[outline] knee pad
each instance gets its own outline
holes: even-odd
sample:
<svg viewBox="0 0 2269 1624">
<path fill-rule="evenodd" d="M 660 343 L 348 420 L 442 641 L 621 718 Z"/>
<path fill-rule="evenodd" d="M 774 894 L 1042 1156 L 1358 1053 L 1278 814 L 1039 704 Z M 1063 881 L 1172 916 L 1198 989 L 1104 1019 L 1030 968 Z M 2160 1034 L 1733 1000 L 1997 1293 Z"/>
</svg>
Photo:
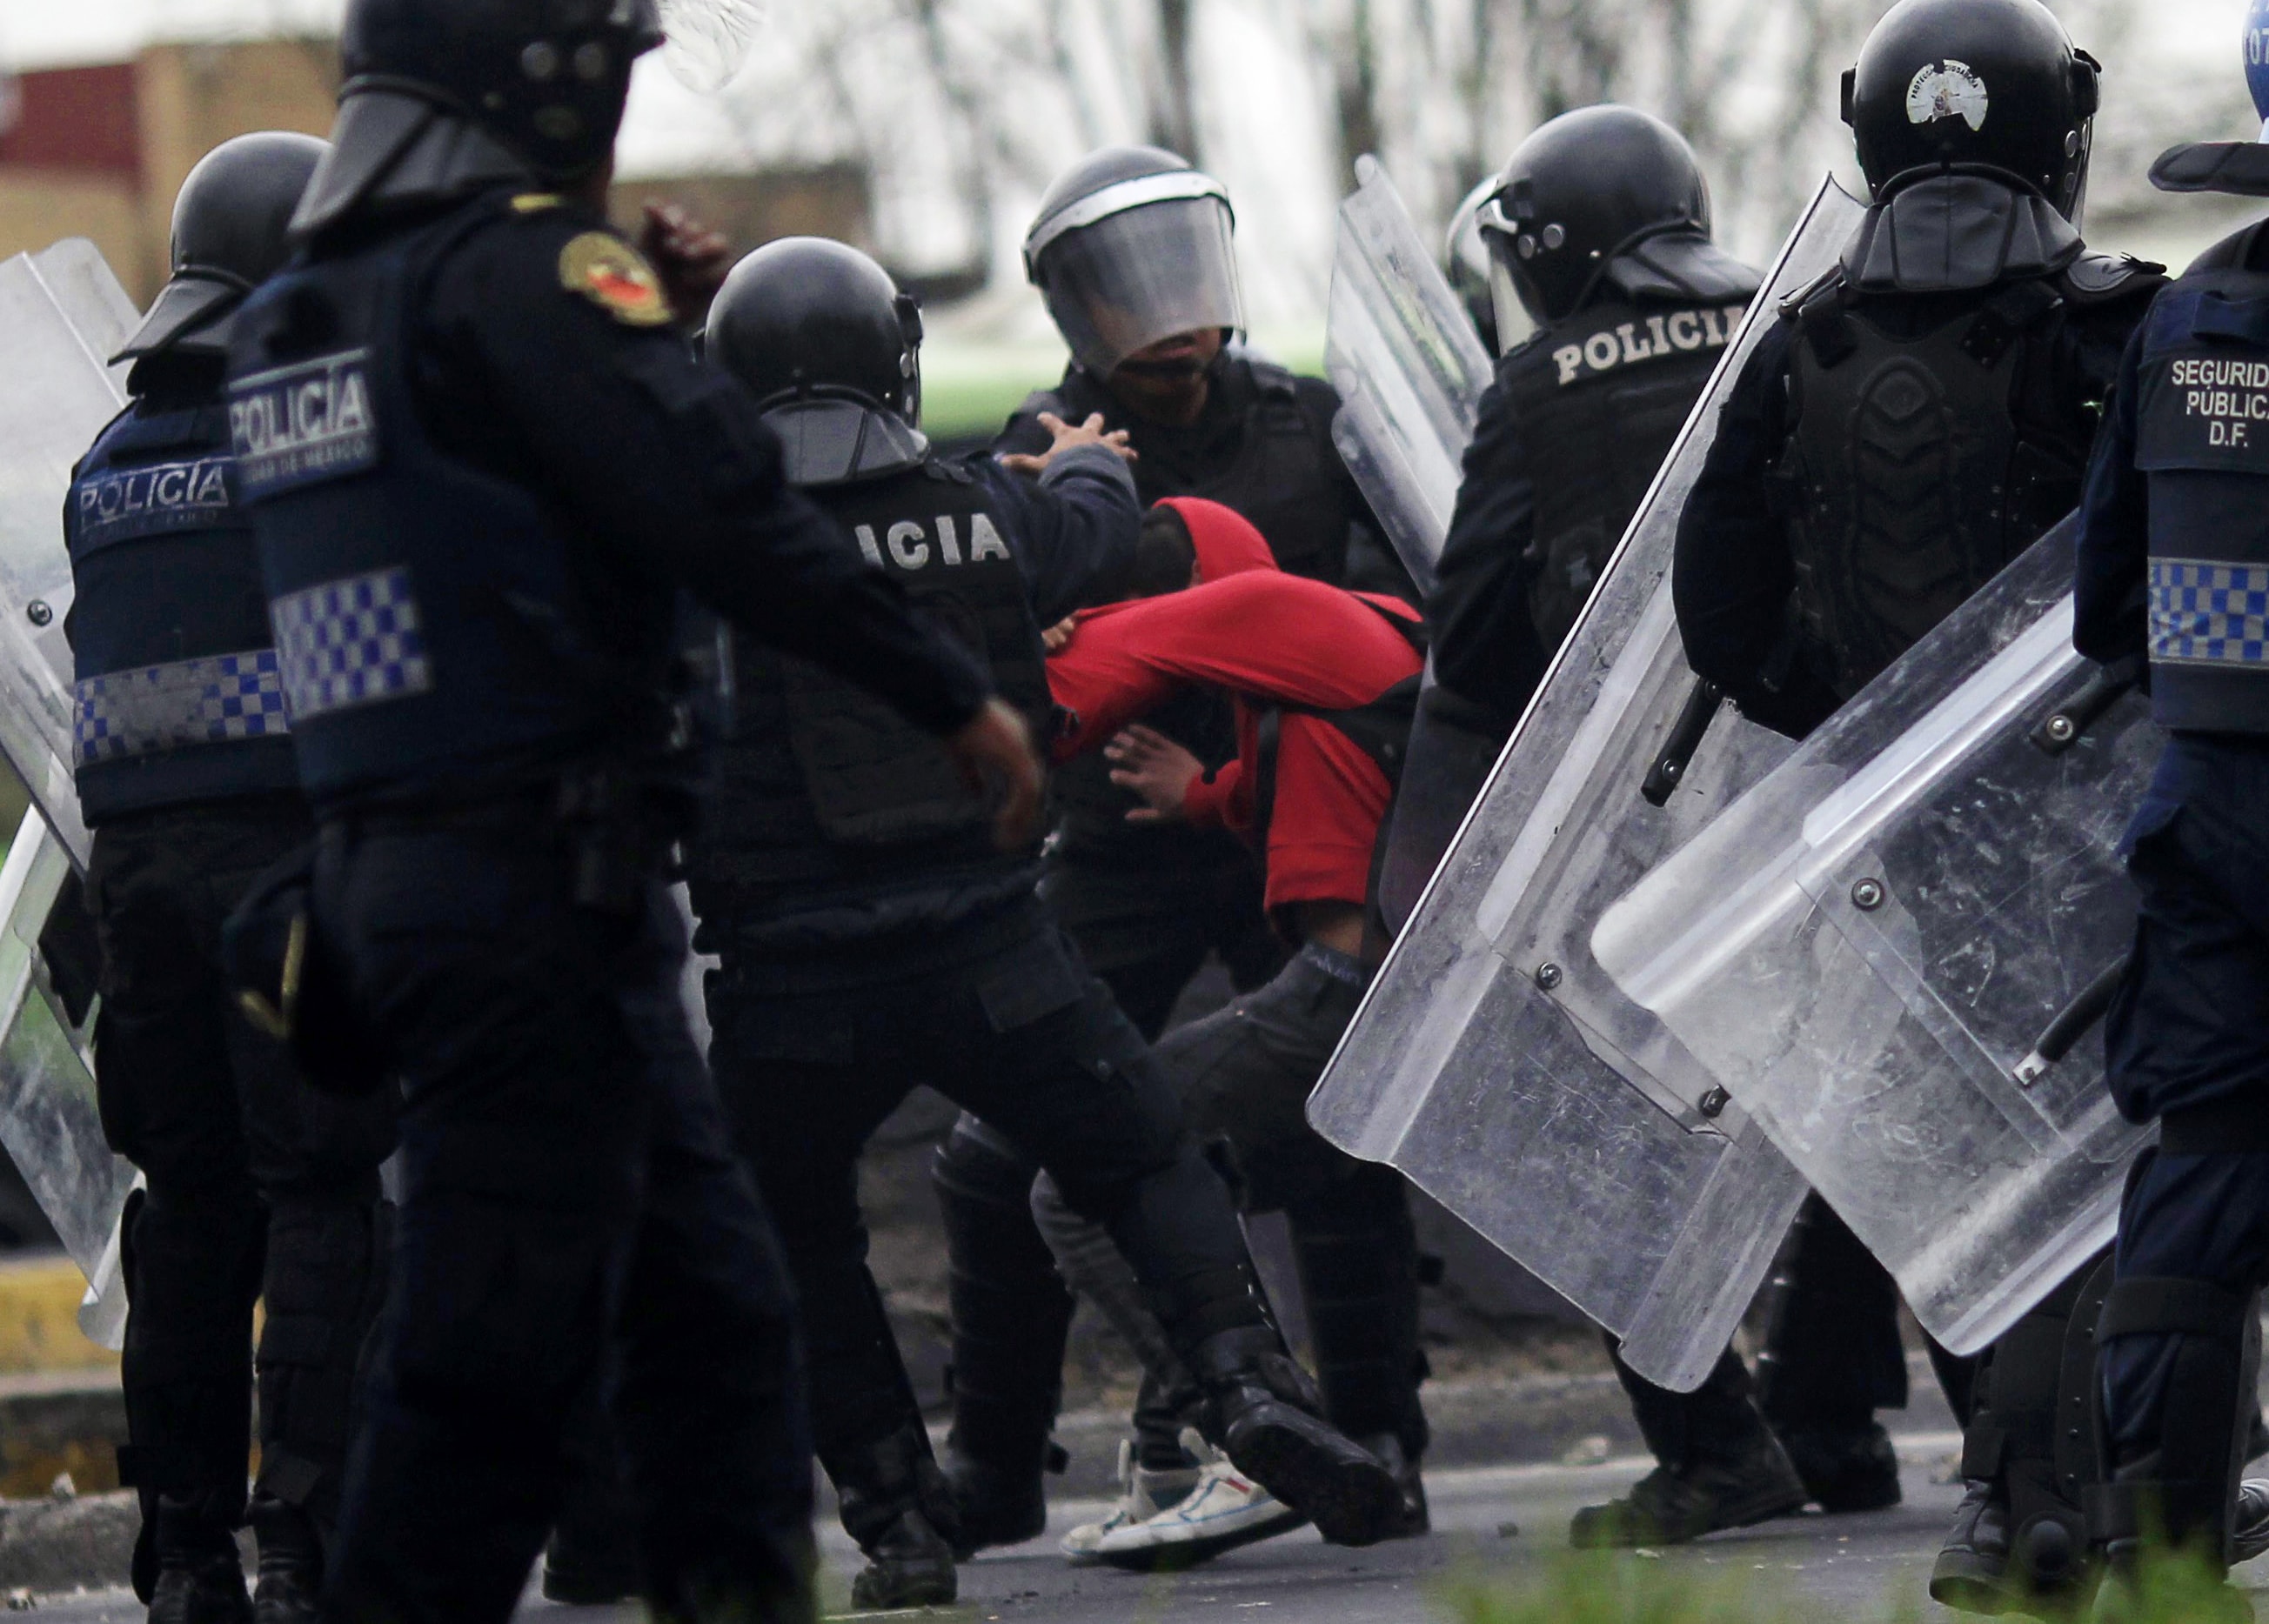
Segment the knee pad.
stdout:
<svg viewBox="0 0 2269 1624">
<path fill-rule="evenodd" d="M 2151 1339 L 2139 1352 L 2162 1351 L 2162 1368 L 2155 1371 L 2141 1416 L 2108 1415 L 2101 1379 L 2094 1384 L 2101 1444 L 2098 1468 L 2103 1480 L 2086 1496 L 2090 1542 L 2116 1550 L 2155 1537 L 2226 1564 L 2231 1511 L 2250 1438 L 2260 1346 L 2257 1292 L 2236 1292 L 2182 1278 L 2140 1276 L 2117 1281 L 2107 1294 L 2097 1329 L 2099 1360 L 2125 1338 Z"/>
</svg>

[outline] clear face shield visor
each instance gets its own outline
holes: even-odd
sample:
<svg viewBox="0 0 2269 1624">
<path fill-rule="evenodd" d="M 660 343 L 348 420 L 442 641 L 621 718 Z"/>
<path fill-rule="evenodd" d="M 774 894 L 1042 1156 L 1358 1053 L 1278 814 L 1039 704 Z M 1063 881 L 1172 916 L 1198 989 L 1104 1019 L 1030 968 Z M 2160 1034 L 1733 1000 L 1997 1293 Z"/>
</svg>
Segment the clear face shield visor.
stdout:
<svg viewBox="0 0 2269 1624">
<path fill-rule="evenodd" d="M 1502 190 L 1481 202 L 1474 211 L 1473 229 L 1487 255 L 1491 301 L 1498 328 L 1501 352 L 1511 350 L 1524 336 L 1548 322 L 1541 291 L 1516 268 L 1521 261 L 1534 257 L 1543 246 L 1556 250 L 1562 244 L 1547 237 L 1544 242 L 1509 209 Z M 1557 233 L 1562 228 L 1552 225 L 1547 232 Z"/>
<path fill-rule="evenodd" d="M 1105 188 L 1041 224 L 1025 247 L 1028 274 L 1040 288 L 1051 314 L 1079 365 L 1098 378 L 1108 378 L 1129 356 L 1170 337 L 1204 329 L 1242 330 L 1245 321 L 1233 253 L 1233 215 L 1219 184 L 1201 174 L 1185 171 L 1142 177 Z"/>
</svg>

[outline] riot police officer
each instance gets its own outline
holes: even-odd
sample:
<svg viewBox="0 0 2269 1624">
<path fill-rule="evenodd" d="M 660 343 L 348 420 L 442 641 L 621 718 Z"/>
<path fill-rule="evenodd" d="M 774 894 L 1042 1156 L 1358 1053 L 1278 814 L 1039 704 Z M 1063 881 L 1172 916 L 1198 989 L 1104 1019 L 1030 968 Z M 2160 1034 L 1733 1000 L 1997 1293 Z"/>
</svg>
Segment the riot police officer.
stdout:
<svg viewBox="0 0 2269 1624">
<path fill-rule="evenodd" d="M 2269 594 L 2269 436 L 2261 419 L 2269 375 L 2269 233 L 2258 221 L 2211 247 L 2157 298 L 2127 348 L 2087 481 L 2078 555 L 2074 644 L 2110 668 L 2147 667 L 2154 716 L 2172 735 L 2124 841 L 2141 904 L 2132 954 L 2105 1022 L 2108 1082 L 2123 1115 L 2162 1123 L 2160 1139 L 2131 1174 L 2121 1209 L 2113 1282 L 2098 1327 L 2099 1423 L 2107 1481 L 2091 1496 L 2088 1530 L 2118 1578 L 2130 1576 L 2148 1538 L 2160 1535 L 2216 1573 L 2264 1549 L 2262 1485 L 2236 1483 L 2254 1415 L 2259 1289 L 2269 1278 L 2269 1141 L 2262 1087 L 2269 1008 L 2269 900 L 2262 887 L 2269 791 L 2269 678 L 2260 622 Z M 2269 197 L 2269 145 L 2218 142 L 2175 147 L 2157 160 L 2150 178 L 2161 189 Z M 2269 68 L 2258 48 L 2269 9 L 2256 0 L 2245 21 L 2247 77 L 2258 112 L 2269 120 Z M 2230 1593 L 2226 1615 L 2245 1617 L 2251 1605 Z"/>
<path fill-rule="evenodd" d="M 1177 156 L 1152 147 L 1101 149 L 1069 168 L 1047 191 L 1025 244 L 1025 263 L 1072 355 L 1062 380 L 1024 402 L 995 444 L 1012 458 L 1046 449 L 1043 415 L 1075 423 L 1098 414 L 1138 453 L 1133 473 L 1144 506 L 1179 495 L 1217 500 L 1255 524 L 1286 571 L 1349 585 L 1350 574 L 1408 593 L 1329 438 L 1338 397 L 1322 380 L 1299 378 L 1231 343 L 1245 321 L 1232 250 L 1234 218 L 1223 188 Z M 965 1536 L 975 1545 L 1028 1539 L 1045 1519 L 1041 1482 L 1072 1307 L 1030 1217 L 1033 1164 L 972 1119 L 962 1121 L 942 1149 L 933 1170 L 954 1255 L 954 1446 L 948 1462 L 962 1493 Z M 1155 1038 L 1209 951 L 1218 954 L 1239 991 L 1257 989 L 1281 968 L 1284 951 L 1266 921 L 1260 872 L 1251 853 L 1227 831 L 1128 822 L 1139 803 L 1097 755 L 1065 764 L 1052 781 L 1059 820 L 1046 854 L 1043 892 L 1082 953 L 1144 1037 Z M 1191 690 L 1145 720 L 1218 768 L 1237 755 L 1228 709 L 1217 696 Z"/>
<path fill-rule="evenodd" d="M 1675 130 L 1636 108 L 1604 104 L 1572 112 L 1543 124 L 1521 143 L 1476 212 L 1498 331 L 1532 335 L 1506 351 L 1482 402 L 1428 612 L 1438 631 L 1382 876 L 1382 905 L 1398 926 L 1442 857 L 1560 642 L 1568 632 L 1756 292 L 1761 277 L 1712 244 L 1707 186 L 1690 150 Z M 1615 1362 L 1659 1469 L 1626 1500 L 1579 1513 L 1573 1533 L 1581 1544 L 1676 1539 L 1797 1510 L 1807 1492 L 1758 1413 L 1747 1367 L 1729 1352 L 1695 1394 L 1672 1394 Z"/>
<path fill-rule="evenodd" d="M 870 1559 L 854 1591 L 860 1606 L 896 1607 L 951 1600 L 960 1510 L 937 1467 L 866 1262 L 855 1167 L 863 1142 L 913 1087 L 925 1081 L 959 1103 L 1009 1150 L 1046 1166 L 1074 1207 L 1109 1229 L 1134 1266 L 1177 1352 L 1204 1386 L 1208 1439 L 1335 1540 L 1364 1544 L 1387 1532 L 1401 1495 L 1386 1467 L 1314 1416 L 1320 1401 L 1266 1318 L 1226 1186 L 1183 1131 L 1179 1100 L 1141 1037 L 1034 895 L 1035 852 L 998 849 L 986 838 L 980 807 L 935 746 L 837 678 L 750 646 L 735 655 L 736 722 L 711 823 L 690 854 L 701 942 L 723 960 L 712 985 L 713 1065 L 783 1237 L 809 1320 L 818 1451 L 839 1489 L 843 1523 Z M 1116 596 L 1140 561 L 1134 481 L 1097 424 L 1056 428 L 1035 486 L 991 460 L 942 461 L 917 431 L 920 321 L 879 267 L 841 244 L 793 239 L 757 251 L 730 277 L 710 321 L 711 355 L 747 385 L 787 448 L 788 476 L 839 522 L 846 555 L 905 588 L 985 659 L 1002 690 L 1041 728 L 1053 731 L 1040 631 L 1086 600 Z"/>
<path fill-rule="evenodd" d="M 737 1158 L 677 998 L 685 941 L 662 876 L 691 797 L 675 753 L 676 594 L 685 588 L 749 631 L 865 683 L 1004 790 L 1003 830 L 1030 827 L 1041 784 L 1024 726 L 969 658 L 841 547 L 835 528 L 785 485 L 777 443 L 736 384 L 696 360 L 654 265 L 603 223 L 604 190 L 634 61 L 661 41 L 652 0 L 351 0 L 343 27 L 344 82 L 333 146 L 294 217 L 300 253 L 240 313 L 232 343 L 230 418 L 241 496 L 253 513 L 300 779 L 320 820 L 297 990 L 368 1029 L 325 1046 L 374 1057 L 402 1080 L 402 1187 L 392 1287 L 367 1381 L 322 1607 L 335 1618 L 508 1618 L 561 1497 L 570 1418 L 611 1368 L 654 1606 L 669 1616 L 811 1617 L 810 1473 L 790 1299 L 771 1229 Z"/>
<path fill-rule="evenodd" d="M 236 1008 L 221 971 L 222 923 L 257 875 L 308 839 L 256 557 L 232 462 L 224 387 L 226 343 L 245 297 L 287 257 L 287 224 L 325 149 L 310 137 L 262 133 L 225 143 L 193 169 L 175 204 L 172 279 L 125 350 L 132 401 L 77 468 L 64 520 L 77 592 L 68 626 L 76 662 L 76 775 L 82 811 L 94 835 L 86 887 L 103 949 L 98 1093 L 107 1138 L 145 1177 L 129 1205 L 122 1243 L 130 1299 L 122 1375 L 130 1442 L 120 1449 L 121 1481 L 140 1492 L 144 1521 L 133 1578 L 154 1620 L 218 1624 L 246 1618 L 248 1605 L 234 1532 L 246 1516 L 255 1297 L 268 1306 L 257 1355 L 262 1465 L 249 1509 L 261 1558 L 254 1617 L 267 1624 L 313 1619 L 325 1534 L 336 1517 L 356 1360 L 383 1288 L 384 1227 L 378 1168 L 392 1147 L 391 1111 L 382 1096 L 353 1105 L 318 1096 Z"/>
<path fill-rule="evenodd" d="M 1689 662 L 1758 721 L 1799 737 L 1823 720 L 2071 509 L 2123 343 L 2162 282 L 2155 267 L 2088 252 L 2078 230 L 2100 70 L 2036 0 L 1903 0 L 1879 22 L 1844 81 L 1844 111 L 1870 189 L 1870 206 L 1831 270 L 1786 301 L 1731 392 L 1677 535 L 1674 594 Z M 2057 1441 L 2067 1432 L 2067 1341 L 2093 1331 L 2084 1271 L 1987 1355 L 1976 1381 L 1965 1453 L 1966 1500 L 1933 1575 L 1933 1593 L 1947 1603 L 1991 1611 L 2082 1581 L 2080 1492 L 2087 1473 Z M 1861 1419 L 1862 1395 L 1833 1380 L 1803 1384 L 1799 1404 L 1773 1412 L 1778 1426 L 1847 1428 Z M 1845 1315 L 1800 1316 L 1782 1337 L 1792 1367 L 1806 1346 L 1846 1341 Z M 1888 1280 L 1853 1254 L 1845 1288 L 1890 1302 Z"/>
</svg>

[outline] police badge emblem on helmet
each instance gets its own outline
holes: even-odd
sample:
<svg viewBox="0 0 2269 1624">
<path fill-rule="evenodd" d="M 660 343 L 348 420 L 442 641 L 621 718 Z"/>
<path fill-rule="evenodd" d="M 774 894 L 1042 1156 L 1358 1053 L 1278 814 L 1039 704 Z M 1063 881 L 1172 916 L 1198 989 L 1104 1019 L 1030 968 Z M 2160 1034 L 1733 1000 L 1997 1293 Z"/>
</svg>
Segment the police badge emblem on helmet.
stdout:
<svg viewBox="0 0 2269 1624">
<path fill-rule="evenodd" d="M 1990 100 L 1986 85 L 1981 77 L 1963 62 L 1948 59 L 1925 65 L 1917 72 L 1910 85 L 1906 103 L 1910 122 L 1919 125 L 1958 116 L 1964 120 L 1974 132 L 1982 129 L 1989 110 Z"/>
</svg>

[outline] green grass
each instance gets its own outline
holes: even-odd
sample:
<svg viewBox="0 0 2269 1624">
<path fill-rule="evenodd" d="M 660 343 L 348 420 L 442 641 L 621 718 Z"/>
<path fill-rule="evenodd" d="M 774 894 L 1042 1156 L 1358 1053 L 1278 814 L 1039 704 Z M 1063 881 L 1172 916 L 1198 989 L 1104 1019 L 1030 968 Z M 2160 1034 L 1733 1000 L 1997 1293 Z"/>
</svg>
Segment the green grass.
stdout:
<svg viewBox="0 0 2269 1624">
<path fill-rule="evenodd" d="M 1454 1581 L 1438 1591 L 1437 1612 L 1453 1624 L 1822 1624 L 1829 1616 L 1821 1598 L 1806 1596 L 1780 1576 L 1703 1569 L 1689 1562 L 1632 1554 L 1571 1554 L 1556 1560 L 1532 1580 Z M 2118 1624 L 2193 1624 L 2247 1615 L 2243 1593 L 2226 1587 L 2199 1566 L 2177 1556 L 2163 1556 L 2147 1566 L 2137 1594 L 2100 1612 L 2081 1609 L 2075 1617 Z M 1933 1612 L 1917 1580 L 1901 1593 L 1886 1595 L 1872 1608 L 1835 1611 L 1835 1624 L 1915 1624 Z"/>
</svg>

